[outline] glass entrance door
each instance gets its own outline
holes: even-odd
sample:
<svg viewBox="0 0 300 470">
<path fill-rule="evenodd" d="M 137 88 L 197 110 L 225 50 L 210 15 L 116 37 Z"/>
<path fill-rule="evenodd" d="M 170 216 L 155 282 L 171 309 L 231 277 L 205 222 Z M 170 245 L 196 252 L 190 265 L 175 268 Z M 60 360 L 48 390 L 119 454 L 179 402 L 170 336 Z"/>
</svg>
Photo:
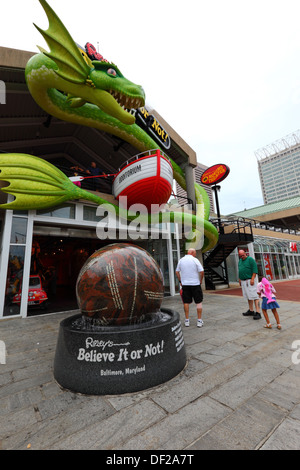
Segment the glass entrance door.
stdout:
<svg viewBox="0 0 300 470">
<path fill-rule="evenodd" d="M 288 267 L 289 274 L 289 278 L 295 278 L 296 276 L 296 268 L 294 258 L 294 256 L 289 254 L 286 254 L 286 258 Z"/>
<path fill-rule="evenodd" d="M 294 255 L 294 259 L 296 268 L 296 271 L 297 277 L 300 276 L 300 255 Z"/>
</svg>

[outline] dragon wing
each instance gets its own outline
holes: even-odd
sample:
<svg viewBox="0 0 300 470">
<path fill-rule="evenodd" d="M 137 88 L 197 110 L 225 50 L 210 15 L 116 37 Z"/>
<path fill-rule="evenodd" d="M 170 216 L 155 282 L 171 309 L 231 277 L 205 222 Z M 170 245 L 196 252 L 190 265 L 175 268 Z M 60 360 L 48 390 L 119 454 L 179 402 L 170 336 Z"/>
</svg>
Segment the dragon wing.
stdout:
<svg viewBox="0 0 300 470">
<path fill-rule="evenodd" d="M 56 63 L 58 70 L 55 71 L 59 76 L 68 81 L 79 84 L 85 82 L 91 69 L 85 61 L 76 44 L 62 22 L 61 21 L 45 0 L 39 0 L 48 18 L 49 23 L 49 27 L 47 31 L 43 30 L 34 24 L 34 25 L 42 35 L 50 48 L 50 53 L 39 47 L 40 51 Z"/>
</svg>

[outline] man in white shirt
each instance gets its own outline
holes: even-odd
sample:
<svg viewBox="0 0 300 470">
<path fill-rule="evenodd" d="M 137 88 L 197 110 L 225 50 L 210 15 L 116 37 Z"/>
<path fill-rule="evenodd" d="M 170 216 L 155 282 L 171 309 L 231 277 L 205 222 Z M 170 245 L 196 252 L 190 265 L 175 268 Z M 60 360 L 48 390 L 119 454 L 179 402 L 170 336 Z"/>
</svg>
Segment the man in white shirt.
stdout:
<svg viewBox="0 0 300 470">
<path fill-rule="evenodd" d="M 187 254 L 179 260 L 176 270 L 176 275 L 182 286 L 182 299 L 184 304 L 185 320 L 185 326 L 189 326 L 189 306 L 192 302 L 194 300 L 196 304 L 198 321 L 197 319 L 197 327 L 203 327 L 202 314 L 202 307 L 203 295 L 201 285 L 204 275 L 204 271 L 202 265 L 196 257 L 196 249 L 189 249 Z"/>
</svg>

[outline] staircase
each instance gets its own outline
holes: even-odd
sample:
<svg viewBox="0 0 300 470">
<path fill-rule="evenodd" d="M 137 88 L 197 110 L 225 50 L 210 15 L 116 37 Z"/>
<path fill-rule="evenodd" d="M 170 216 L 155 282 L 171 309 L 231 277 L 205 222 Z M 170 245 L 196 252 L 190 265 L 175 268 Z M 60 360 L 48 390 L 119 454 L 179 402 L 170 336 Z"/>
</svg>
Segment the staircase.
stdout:
<svg viewBox="0 0 300 470">
<path fill-rule="evenodd" d="M 250 221 L 246 221 L 243 219 L 211 219 L 210 222 L 216 225 L 219 231 L 219 239 L 217 245 L 210 251 L 203 255 L 206 288 L 210 290 L 214 290 L 229 287 L 229 282 L 226 261 L 226 259 L 236 247 L 252 242 L 253 240 L 252 226 Z M 217 267 L 219 271 L 215 271 Z"/>
</svg>

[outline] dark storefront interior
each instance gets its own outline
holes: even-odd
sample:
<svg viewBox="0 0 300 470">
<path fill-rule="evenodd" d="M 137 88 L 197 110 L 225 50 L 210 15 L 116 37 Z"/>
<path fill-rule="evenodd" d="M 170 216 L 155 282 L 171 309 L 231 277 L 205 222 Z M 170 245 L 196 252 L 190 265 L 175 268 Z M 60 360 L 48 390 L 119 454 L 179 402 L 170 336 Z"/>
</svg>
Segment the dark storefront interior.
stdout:
<svg viewBox="0 0 300 470">
<path fill-rule="evenodd" d="M 40 275 L 43 289 L 46 291 L 48 298 L 45 305 L 38 307 L 32 306 L 28 311 L 28 316 L 37 314 L 76 309 L 77 308 L 75 289 L 77 277 L 82 266 L 89 256 L 96 250 L 108 243 L 98 240 L 61 237 L 35 236 L 33 238 L 31 268 L 31 275 L 36 274 Z"/>
</svg>

